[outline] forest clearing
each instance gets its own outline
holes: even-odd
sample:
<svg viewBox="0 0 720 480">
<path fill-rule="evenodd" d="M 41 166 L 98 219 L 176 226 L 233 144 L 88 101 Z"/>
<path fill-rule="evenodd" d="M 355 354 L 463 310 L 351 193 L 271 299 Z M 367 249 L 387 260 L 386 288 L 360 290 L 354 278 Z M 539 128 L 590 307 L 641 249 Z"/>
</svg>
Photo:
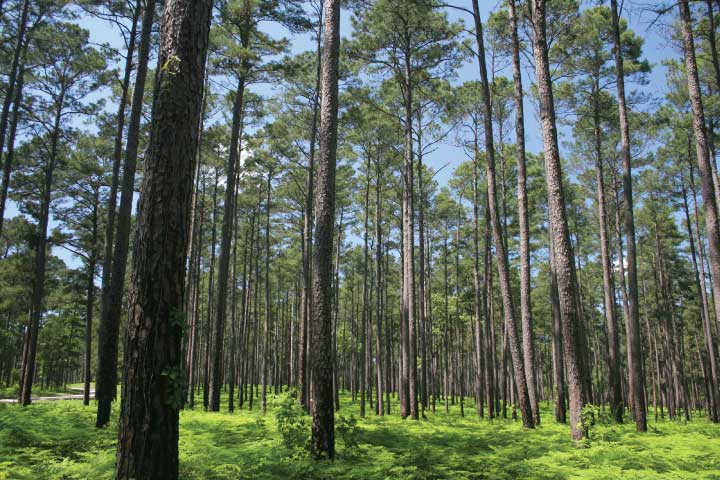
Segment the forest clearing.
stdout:
<svg viewBox="0 0 720 480">
<path fill-rule="evenodd" d="M 0 0 L 0 424 L 0 479 L 114 479 L 122 480 L 231 479 L 720 479 L 720 56 L 718 45 L 720 0 L 493 0 Z"/>
</svg>

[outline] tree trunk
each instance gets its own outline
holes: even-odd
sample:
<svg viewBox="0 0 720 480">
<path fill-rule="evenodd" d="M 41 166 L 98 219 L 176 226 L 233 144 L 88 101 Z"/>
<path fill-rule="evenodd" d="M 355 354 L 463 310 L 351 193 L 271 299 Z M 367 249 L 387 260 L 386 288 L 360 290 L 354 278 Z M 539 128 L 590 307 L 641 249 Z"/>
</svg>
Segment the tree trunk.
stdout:
<svg viewBox="0 0 720 480">
<path fill-rule="evenodd" d="M 523 93 L 520 58 L 520 47 L 518 35 L 518 18 L 515 6 L 515 0 L 509 0 L 508 6 L 511 23 L 511 34 L 514 90 L 516 117 L 516 144 L 518 159 L 517 163 L 518 187 L 518 220 L 520 236 L 520 291 L 521 317 L 523 337 L 523 356 L 529 396 L 535 424 L 540 425 L 539 399 L 536 390 L 535 368 L 534 361 L 535 356 L 533 332 L 531 294 L 530 242 L 526 164 L 524 118 Z"/>
<path fill-rule="evenodd" d="M 116 389 L 116 373 L 101 373 L 101 368 L 110 367 L 110 361 L 101 346 L 105 344 L 106 330 L 104 326 L 109 308 L 113 252 L 115 229 L 117 194 L 122 153 L 122 146 L 127 102 L 130 85 L 138 22 L 142 9 L 142 1 L 138 0 L 135 6 L 128 42 L 125 65 L 117 114 L 117 123 L 114 141 L 113 164 L 106 220 L 101 285 L 101 316 L 98 343 L 98 369 L 96 377 L 96 398 L 103 406 L 102 415 L 98 414 L 97 424 L 104 425 L 109 421 L 110 403 L 115 397 Z M 112 362 L 116 369 L 117 359 Z"/>
<path fill-rule="evenodd" d="M 554 263 L 557 281 L 566 367 L 569 391 L 571 431 L 573 440 L 583 439 L 584 433 L 581 423 L 581 413 L 586 396 L 582 363 L 578 339 L 580 328 L 578 321 L 576 286 L 572 246 L 570 242 L 562 181 L 562 173 L 558 145 L 555 112 L 549 65 L 546 31 L 546 0 L 532 0 L 533 48 L 537 80 L 543 138 L 551 240 L 554 250 Z"/>
<path fill-rule="evenodd" d="M 415 313 L 416 307 L 415 286 L 414 227 L 414 206 L 413 131 L 413 87 L 411 54 L 406 50 L 403 82 L 404 86 L 404 134 L 405 138 L 403 170 L 402 193 L 403 225 L 402 224 L 403 250 L 402 257 L 403 267 L 402 272 L 403 282 L 401 318 L 405 326 L 405 334 L 403 340 L 403 360 L 402 379 L 404 394 L 401 411 L 402 418 L 409 415 L 413 420 L 418 420 L 416 336 Z"/>
<path fill-rule="evenodd" d="M 271 305 L 270 300 L 271 296 L 270 287 L 270 222 L 271 210 L 272 170 L 270 169 L 267 175 L 266 196 L 265 250 L 264 268 L 265 292 L 265 312 L 263 328 L 263 346 L 261 350 L 261 386 L 262 390 L 261 403 L 262 412 L 265 412 L 267 407 L 267 378 L 268 366 L 267 366 L 269 346 L 269 333 L 271 314 Z"/>
<path fill-rule="evenodd" d="M 308 411 L 309 403 L 309 382 L 307 377 L 308 365 L 308 345 L 310 317 L 313 311 L 312 302 L 312 261 L 313 205 L 314 196 L 313 187 L 315 155 L 316 148 L 320 90 L 321 86 L 322 46 L 321 42 L 323 31 L 323 2 L 321 1 L 319 10 L 316 52 L 316 81 L 313 102 L 313 112 L 311 129 L 307 171 L 304 213 L 303 238 L 302 244 L 303 250 L 303 284 L 301 292 L 301 306 L 298 365 L 298 380 L 300 392 L 300 403 Z"/>
<path fill-rule="evenodd" d="M 24 55 L 26 48 L 26 43 L 25 38 L 30 4 L 30 0 L 23 0 L 17 31 L 15 37 L 15 44 L 12 57 L 2 109 L 0 113 L 0 160 L 5 146 L 5 140 L 10 112 L 10 105 L 15 100 L 14 89 L 19 88 L 17 84 L 22 83 L 22 79 L 18 79 L 18 73 L 25 71 L 21 66 L 21 59 Z M 11 168 L 12 165 L 6 161 L 3 168 L 3 191 L 7 191 Z M 6 196 L 3 196 L 0 206 L 0 234 L 2 233 Z"/>
<path fill-rule="evenodd" d="M 96 379 L 96 396 L 98 403 L 96 427 L 102 427 L 110 421 L 111 402 L 115 399 L 117 391 L 117 359 L 120 318 L 124 310 L 122 303 L 125 284 L 125 277 L 131 225 L 130 226 L 133 201 L 138 149 L 145 83 L 148 67 L 156 0 L 147 0 L 142 21 L 142 31 L 138 54 L 138 64 L 127 137 L 126 154 L 124 163 L 120 205 L 118 215 L 117 236 L 113 254 L 109 291 L 107 297 L 107 302 L 103 303 L 98 344 L 98 371 Z"/>
<path fill-rule="evenodd" d="M 637 431 L 643 432 L 647 431 L 645 392 L 639 311 L 635 232 L 633 206 L 632 183 L 632 170 L 627 106 L 625 101 L 624 72 L 621 41 L 619 27 L 619 18 L 616 0 L 611 0 L 614 50 L 616 69 L 621 138 L 621 148 L 623 168 L 623 197 L 626 243 L 628 314 L 626 321 L 629 378 L 633 397 L 632 402 Z"/>
<path fill-rule="evenodd" d="M 715 307 L 716 321 L 720 326 L 720 224 L 718 220 L 718 209 L 716 201 L 716 192 L 713 180 L 711 164 L 705 127 L 705 118 L 701 95 L 696 58 L 690 11 L 688 0 L 680 0 L 679 4 L 687 75 L 688 89 L 693 116 L 693 128 L 695 136 L 696 153 L 700 176 L 704 203 L 705 217 L 709 251 L 709 262 L 713 289 L 712 289 Z"/>
<path fill-rule="evenodd" d="M 335 208 L 335 179 L 337 144 L 339 55 L 340 45 L 340 0 L 327 0 L 324 33 L 324 48 L 322 54 L 322 73 L 321 78 L 319 148 L 317 171 L 317 187 L 315 207 L 316 217 L 315 241 L 313 251 L 313 326 L 311 330 L 313 341 L 313 354 L 311 362 L 314 401 L 312 431 L 312 443 L 316 453 L 333 460 L 335 452 L 334 429 L 334 404 L 333 379 L 331 299 L 333 236 Z"/>
<path fill-rule="evenodd" d="M 40 208 L 40 213 L 38 221 L 37 242 L 33 267 L 33 281 L 32 286 L 31 309 L 27 333 L 27 348 L 23 363 L 20 396 L 21 403 L 25 406 L 31 403 L 32 384 L 35 376 L 35 366 L 39 325 L 43 314 L 45 294 L 45 279 L 47 248 L 48 241 L 47 234 L 54 173 L 56 165 L 58 147 L 60 135 L 60 125 L 65 96 L 65 92 L 61 91 L 53 124 L 48 162 L 45 168 L 44 182 Z"/>
<path fill-rule="evenodd" d="M 368 300 L 369 296 L 368 287 L 368 233 L 369 209 L 370 173 L 370 159 L 368 158 L 366 164 L 366 182 L 364 194 L 364 215 L 363 238 L 363 251 L 362 275 L 363 280 L 362 289 L 361 323 L 360 330 L 360 355 L 361 359 L 360 380 L 360 417 L 365 417 L 365 410 L 367 379 L 367 334 L 368 312 L 369 304 Z"/>
<path fill-rule="evenodd" d="M 383 310 L 382 308 L 383 304 L 382 299 L 384 279 L 382 272 L 382 246 L 381 185 L 382 178 L 381 173 L 381 164 L 380 155 L 378 155 L 375 163 L 376 173 L 375 196 L 375 262 L 377 283 L 375 303 L 376 302 L 376 339 L 375 344 L 376 354 L 375 358 L 376 364 L 376 413 L 381 416 L 385 414 L 383 392 L 388 386 L 384 386 L 383 375 L 382 338 Z"/>
<path fill-rule="evenodd" d="M 487 71 L 485 63 L 485 55 L 484 42 L 478 4 L 478 0 L 473 0 L 473 4 L 483 101 L 483 113 L 485 136 L 485 151 L 489 208 L 497 261 L 506 330 L 509 350 L 512 358 L 514 377 L 518 392 L 519 407 L 522 415 L 523 425 L 528 428 L 534 428 L 534 417 L 531 405 L 529 389 L 533 390 L 534 397 L 534 375 L 531 372 L 533 383 L 529 384 L 522 354 L 517 336 L 515 314 L 510 283 L 510 272 L 504 233 L 500 220 L 496 187 L 495 157 L 492 124 L 492 111 Z M 528 359 L 531 364 L 533 359 Z"/>
<path fill-rule="evenodd" d="M 122 397 L 117 450 L 116 478 L 173 479 L 178 477 L 178 457 L 179 409 L 182 404 L 181 348 L 183 321 L 185 259 L 190 221 L 192 184 L 196 158 L 197 139 L 204 85 L 204 74 L 212 1 L 167 0 L 165 4 L 160 37 L 159 69 L 151 122 L 150 140 L 145 161 L 145 172 L 137 214 L 137 225 L 126 337 Z"/>
<path fill-rule="evenodd" d="M 85 406 L 89 405 L 90 397 L 90 385 L 92 377 L 91 368 L 92 342 L 92 327 L 95 298 L 95 287 L 94 280 L 97 261 L 98 219 L 99 189 L 95 189 L 93 203 L 93 209 L 91 217 L 91 247 L 87 262 L 86 314 L 84 364 L 83 367 L 84 385 L 83 392 L 83 403 Z"/>
<path fill-rule="evenodd" d="M 620 365 L 619 334 L 616 313 L 614 277 L 611 268 L 611 255 L 609 247 L 603 166 L 601 136 L 599 94 L 598 81 L 596 77 L 593 87 L 593 131 L 595 146 L 595 165 L 598 213 L 600 228 L 600 245 L 603 276 L 603 304 L 606 323 L 606 330 L 608 346 L 608 379 L 610 407 L 613 419 L 618 423 L 622 423 L 624 406 L 622 400 Z"/>
<path fill-rule="evenodd" d="M 209 411 L 219 411 L 223 372 L 221 368 L 222 344 L 225 332 L 225 318 L 227 311 L 227 298 L 231 249 L 233 241 L 233 229 L 234 225 L 236 170 L 241 152 L 242 119 L 244 102 L 245 78 L 242 74 L 238 81 L 233 107 L 231 134 L 226 172 L 226 182 L 224 200 L 223 225 L 222 227 L 220 253 L 218 261 L 217 302 L 215 312 L 214 343 L 215 347 L 212 358 L 209 407 Z"/>
</svg>

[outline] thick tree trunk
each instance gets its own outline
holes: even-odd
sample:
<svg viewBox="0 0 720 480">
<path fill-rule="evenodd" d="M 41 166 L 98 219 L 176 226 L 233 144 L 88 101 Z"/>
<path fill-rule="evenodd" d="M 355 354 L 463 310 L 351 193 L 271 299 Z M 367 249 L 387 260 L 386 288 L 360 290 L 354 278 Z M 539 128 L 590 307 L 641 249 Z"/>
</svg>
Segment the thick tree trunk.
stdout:
<svg viewBox="0 0 720 480">
<path fill-rule="evenodd" d="M 519 340 L 517 336 L 515 312 L 510 283 L 510 272 L 504 232 L 500 220 L 496 187 L 495 157 L 492 122 L 492 111 L 490 95 L 490 89 L 485 61 L 485 53 L 482 27 L 477 0 L 473 0 L 473 4 L 481 82 L 482 87 L 486 166 L 489 208 L 497 261 L 507 338 L 513 365 L 514 378 L 518 393 L 519 407 L 522 415 L 523 425 L 528 428 L 534 428 L 534 417 L 531 405 L 529 389 L 533 390 L 534 395 L 534 374 L 530 373 L 533 383 L 529 384 Z M 530 365 L 533 359 L 529 359 Z"/>
<path fill-rule="evenodd" d="M 570 242 L 562 180 L 563 176 L 560 161 L 552 86 L 550 74 L 546 33 L 546 0 L 531 0 L 533 31 L 533 48 L 538 90 L 543 138 L 551 240 L 554 250 L 554 263 L 557 281 L 567 377 L 569 389 L 571 433 L 574 440 L 583 439 L 584 433 L 581 423 L 581 414 L 586 396 L 584 381 L 582 355 L 579 348 L 579 331 L 578 312 L 574 264 L 572 246 Z"/>
<path fill-rule="evenodd" d="M 169 0 L 165 2 L 160 38 L 159 69 L 151 122 L 150 139 L 145 160 L 145 172 L 137 214 L 137 224 L 126 336 L 121 410 L 118 437 L 116 478 L 173 479 L 178 478 L 178 453 L 179 409 L 182 404 L 183 383 L 181 349 L 183 322 L 185 259 L 190 221 L 192 184 L 196 158 L 197 139 L 204 85 L 204 73 L 212 3 L 208 0 Z"/>
<path fill-rule="evenodd" d="M 313 326 L 311 330 L 313 341 L 313 352 L 311 367 L 314 400 L 312 431 L 312 444 L 318 455 L 333 459 L 335 453 L 334 430 L 334 408 L 332 342 L 331 299 L 333 237 L 335 208 L 335 179 L 337 144 L 339 55 L 340 45 L 340 0 L 327 0 L 324 33 L 324 48 L 322 54 L 322 79 L 321 83 L 319 145 L 317 172 L 317 187 L 315 207 L 316 219 L 315 239 L 313 253 Z"/>
<path fill-rule="evenodd" d="M 696 153 L 700 176 L 705 215 L 705 219 L 709 251 L 709 261 L 716 318 L 716 322 L 720 325 L 720 224 L 718 219 L 717 194 L 713 181 L 712 170 L 705 127 L 705 118 L 701 95 L 692 28 L 690 10 L 688 0 L 680 0 L 679 3 L 688 86 L 688 90 L 693 116 L 693 129 L 695 136 Z"/>
<path fill-rule="evenodd" d="M 130 117 L 129 121 L 125 159 L 124 163 L 120 205 L 117 220 L 117 235 L 113 255 L 109 291 L 106 298 L 107 302 L 103 303 L 98 343 L 98 371 L 96 381 L 96 396 L 98 403 L 96 427 L 102 427 L 110 421 L 111 402 L 115 399 L 117 391 L 117 359 L 120 318 L 124 309 L 122 305 L 125 282 L 126 265 L 129 246 L 131 214 L 133 202 L 137 158 L 143 102 L 155 9 L 155 0 L 147 0 L 142 21 L 142 31 L 138 54 L 138 64 Z"/>
</svg>

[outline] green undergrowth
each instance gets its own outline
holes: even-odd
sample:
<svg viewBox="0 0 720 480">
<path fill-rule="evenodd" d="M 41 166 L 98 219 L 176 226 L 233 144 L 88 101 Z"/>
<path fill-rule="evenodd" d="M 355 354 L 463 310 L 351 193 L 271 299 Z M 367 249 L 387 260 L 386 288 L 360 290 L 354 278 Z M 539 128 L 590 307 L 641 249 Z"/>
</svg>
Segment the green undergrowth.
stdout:
<svg viewBox="0 0 720 480">
<path fill-rule="evenodd" d="M 611 425 L 601 416 L 591 430 L 589 443 L 580 447 L 571 443 L 568 426 L 555 424 L 549 407 L 544 412 L 542 426 L 533 430 L 524 430 L 519 422 L 510 420 L 479 421 L 470 405 L 466 407 L 466 417 L 460 417 L 458 406 L 451 406 L 450 414 L 427 412 L 427 419 L 416 422 L 398 418 L 396 404 L 392 416 L 358 418 L 358 406 L 345 396 L 337 416 L 337 459 L 333 462 L 314 460 L 307 450 L 309 419 L 294 406 L 294 401 L 284 395 L 270 396 L 268 411 L 264 414 L 257 410 L 214 413 L 186 410 L 181 413 L 180 474 L 183 479 L 610 479 L 720 479 L 720 428 L 700 417 L 689 423 L 663 421 L 650 423 L 648 434 L 637 434 L 631 424 Z M 98 431 L 93 427 L 95 410 L 76 401 L 39 402 L 28 407 L 0 404 L 0 479 L 110 479 L 113 475 L 116 435 L 115 425 Z"/>
</svg>

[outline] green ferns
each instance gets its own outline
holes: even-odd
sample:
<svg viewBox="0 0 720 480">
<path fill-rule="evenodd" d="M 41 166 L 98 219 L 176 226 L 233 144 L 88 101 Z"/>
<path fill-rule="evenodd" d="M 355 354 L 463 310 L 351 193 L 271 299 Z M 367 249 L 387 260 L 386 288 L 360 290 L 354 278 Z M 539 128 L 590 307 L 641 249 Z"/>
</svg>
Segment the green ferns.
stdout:
<svg viewBox="0 0 720 480">
<path fill-rule="evenodd" d="M 182 479 L 359 479 L 573 479 L 720 479 L 720 428 L 699 417 L 687 424 L 663 421 L 651 423 L 648 434 L 637 434 L 633 424 L 613 425 L 597 407 L 588 408 L 583 420 L 592 441 L 588 448 L 576 448 L 571 441 L 568 426 L 554 423 L 549 405 L 543 405 L 543 424 L 535 430 L 524 430 L 519 422 L 497 419 L 492 422 L 477 420 L 470 400 L 466 406 L 466 417 L 460 417 L 458 406 L 452 407 L 450 414 L 426 412 L 428 419 L 419 421 L 403 420 L 396 416 L 357 418 L 358 406 L 343 395 L 341 409 L 336 416 L 337 458 L 334 462 L 316 462 L 307 449 L 311 418 L 297 405 L 291 393 L 275 396 L 269 395 L 268 412 L 263 415 L 259 409 L 215 413 L 181 410 L 180 455 L 180 475 Z M 83 407 L 80 401 L 40 402 L 28 407 L 0 404 L 0 479 L 112 479 L 117 435 L 115 420 L 107 429 L 94 429 L 94 407 Z M 113 421 L 118 417 L 117 404 L 114 404 Z"/>
</svg>

